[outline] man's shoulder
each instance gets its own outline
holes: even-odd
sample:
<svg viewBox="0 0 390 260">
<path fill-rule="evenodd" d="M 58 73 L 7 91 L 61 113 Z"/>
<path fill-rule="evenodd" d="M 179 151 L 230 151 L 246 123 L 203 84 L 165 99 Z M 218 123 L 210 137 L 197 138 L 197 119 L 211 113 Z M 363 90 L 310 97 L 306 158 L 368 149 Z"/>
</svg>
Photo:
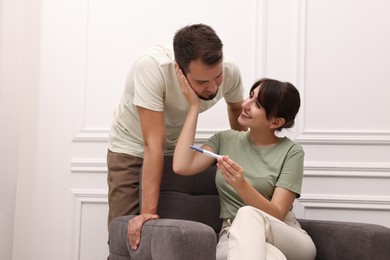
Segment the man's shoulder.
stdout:
<svg viewBox="0 0 390 260">
<path fill-rule="evenodd" d="M 172 48 L 168 47 L 167 45 L 159 44 L 160 45 L 155 45 L 150 47 L 144 51 L 139 55 L 139 59 L 143 59 L 148 58 L 153 60 L 159 64 L 163 64 L 170 63 L 174 62 L 174 54 Z"/>
<path fill-rule="evenodd" d="M 226 58 L 224 58 L 223 63 L 224 68 L 227 69 L 234 69 L 234 70 L 238 69 L 238 65 L 230 59 Z"/>
<path fill-rule="evenodd" d="M 226 59 L 223 61 L 224 73 L 225 78 L 230 79 L 234 79 L 239 78 L 241 77 L 241 73 L 237 64 L 230 60 Z"/>
</svg>

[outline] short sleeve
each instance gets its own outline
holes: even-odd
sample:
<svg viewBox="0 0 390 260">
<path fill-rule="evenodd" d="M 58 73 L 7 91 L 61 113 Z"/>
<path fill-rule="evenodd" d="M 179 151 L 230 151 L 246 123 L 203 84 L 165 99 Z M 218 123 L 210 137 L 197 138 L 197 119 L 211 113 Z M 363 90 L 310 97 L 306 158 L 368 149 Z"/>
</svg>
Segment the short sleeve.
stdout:
<svg viewBox="0 0 390 260">
<path fill-rule="evenodd" d="M 226 102 L 232 103 L 236 103 L 242 101 L 244 97 L 244 88 L 242 80 L 240 71 L 237 65 L 233 63 L 229 62 L 224 63 L 225 68 L 224 83 L 226 90 L 224 94 L 224 98 Z"/>
<path fill-rule="evenodd" d="M 282 187 L 291 191 L 297 193 L 297 197 L 299 198 L 301 192 L 303 175 L 304 159 L 304 152 L 301 146 L 295 143 L 291 148 L 286 156 L 281 172 L 277 181 L 276 186 Z"/>
<path fill-rule="evenodd" d="M 155 111 L 163 111 L 164 107 L 165 87 L 165 82 L 162 73 L 158 64 L 152 57 L 148 56 L 143 56 L 139 58 L 135 64 L 134 73 L 134 99 L 133 101 L 134 105 L 146 108 Z"/>
<path fill-rule="evenodd" d="M 212 136 L 206 141 L 205 145 L 209 146 L 213 151 L 214 153 L 219 154 L 220 150 L 221 138 L 222 131 L 216 133 Z"/>
</svg>

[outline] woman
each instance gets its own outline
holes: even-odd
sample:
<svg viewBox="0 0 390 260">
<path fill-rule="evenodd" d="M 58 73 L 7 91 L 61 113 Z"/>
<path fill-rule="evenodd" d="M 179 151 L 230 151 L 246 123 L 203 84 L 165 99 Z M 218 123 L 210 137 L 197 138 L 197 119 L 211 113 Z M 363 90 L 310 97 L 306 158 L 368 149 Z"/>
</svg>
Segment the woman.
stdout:
<svg viewBox="0 0 390 260">
<path fill-rule="evenodd" d="M 173 169 L 177 174 L 186 175 L 193 175 L 217 163 L 216 183 L 220 196 L 220 217 L 224 220 L 217 247 L 217 259 L 246 260 L 257 259 L 297 259 L 302 260 L 315 258 L 316 252 L 315 246 L 308 234 L 302 229 L 291 211 L 294 200 L 300 195 L 303 173 L 304 152 L 301 146 L 286 137 L 278 137 L 275 133 L 285 128 L 291 128 L 294 124 L 295 117 L 300 107 L 300 96 L 296 88 L 291 84 L 269 79 L 262 79 L 254 83 L 247 98 L 242 105 L 243 110 L 238 120 L 241 125 L 250 129 L 246 133 L 232 130 L 221 131 L 210 138 L 201 148 L 224 156 L 217 159 L 192 151 L 189 147 L 194 141 L 199 111 L 199 99 L 196 95 L 179 69 L 177 69 L 178 78 L 183 92 L 189 103 L 190 109 L 176 147 L 174 154 Z"/>
</svg>

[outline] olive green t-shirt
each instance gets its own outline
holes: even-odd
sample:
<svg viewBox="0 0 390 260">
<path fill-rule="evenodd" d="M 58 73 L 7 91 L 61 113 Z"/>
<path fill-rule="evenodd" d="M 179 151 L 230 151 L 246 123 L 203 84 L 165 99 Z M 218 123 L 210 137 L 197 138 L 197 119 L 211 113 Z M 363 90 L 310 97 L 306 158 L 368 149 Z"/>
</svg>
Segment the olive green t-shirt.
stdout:
<svg viewBox="0 0 390 260">
<path fill-rule="evenodd" d="M 300 145 L 285 137 L 280 138 L 280 142 L 272 147 L 257 147 L 249 140 L 249 132 L 242 132 L 231 130 L 227 130 L 216 133 L 205 144 L 210 146 L 215 153 L 222 155 L 227 155 L 244 169 L 244 176 L 259 193 L 269 200 L 271 200 L 275 187 L 282 187 L 295 193 L 300 196 L 303 174 L 304 149 Z M 234 188 L 225 181 L 219 170 L 217 170 L 216 179 L 216 185 L 220 195 L 220 217 L 223 219 L 234 218 L 239 208 L 245 205 Z"/>
</svg>

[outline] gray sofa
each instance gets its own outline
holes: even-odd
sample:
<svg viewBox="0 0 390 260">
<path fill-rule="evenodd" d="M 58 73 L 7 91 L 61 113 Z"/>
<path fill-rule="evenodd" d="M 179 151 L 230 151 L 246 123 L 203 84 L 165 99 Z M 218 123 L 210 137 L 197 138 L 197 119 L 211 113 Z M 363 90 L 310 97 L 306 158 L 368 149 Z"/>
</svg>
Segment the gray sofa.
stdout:
<svg viewBox="0 0 390 260">
<path fill-rule="evenodd" d="M 174 174 L 172 170 L 172 156 L 165 157 L 163 178 L 161 188 L 158 212 L 160 219 L 146 222 L 143 228 L 140 246 L 137 251 L 132 251 L 129 247 L 127 237 L 127 221 L 135 216 L 125 216 L 114 219 L 109 229 L 109 242 L 110 260 L 126 260 L 131 259 L 150 260 L 210 260 L 215 259 L 215 252 L 217 241 L 217 235 L 221 226 L 221 222 L 218 216 L 219 212 L 219 206 L 218 193 L 215 186 L 214 178 L 216 168 L 212 167 L 204 172 L 196 175 L 187 177 Z M 317 248 L 317 260 L 390 260 L 390 228 L 374 224 L 298 219 L 302 226 L 311 236 Z"/>
</svg>

